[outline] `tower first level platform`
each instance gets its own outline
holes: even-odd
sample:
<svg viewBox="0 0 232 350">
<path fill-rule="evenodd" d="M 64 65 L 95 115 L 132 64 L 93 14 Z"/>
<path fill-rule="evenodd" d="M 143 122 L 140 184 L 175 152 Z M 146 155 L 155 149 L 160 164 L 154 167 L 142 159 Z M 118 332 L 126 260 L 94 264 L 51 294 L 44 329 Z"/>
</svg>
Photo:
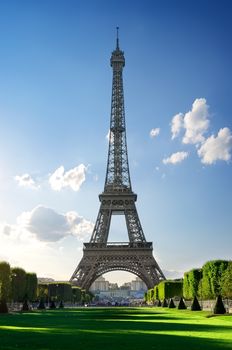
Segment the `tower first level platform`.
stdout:
<svg viewBox="0 0 232 350">
<path fill-rule="evenodd" d="M 71 279 L 77 285 L 88 290 L 94 281 L 103 274 L 112 271 L 121 270 L 129 272 L 134 274 L 141 278 L 147 286 L 148 288 L 152 288 L 162 280 L 164 279 L 163 274 L 156 262 L 152 254 L 152 243 L 150 242 L 140 243 L 142 242 L 120 243 L 121 242 L 113 243 L 84 243 L 83 257 L 78 266 Z"/>
</svg>

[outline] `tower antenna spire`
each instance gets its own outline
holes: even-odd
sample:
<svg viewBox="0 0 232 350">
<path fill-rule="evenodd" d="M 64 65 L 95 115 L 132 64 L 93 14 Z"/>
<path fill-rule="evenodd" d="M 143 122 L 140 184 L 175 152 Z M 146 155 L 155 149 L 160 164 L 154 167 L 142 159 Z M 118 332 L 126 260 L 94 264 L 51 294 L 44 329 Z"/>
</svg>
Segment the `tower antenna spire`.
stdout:
<svg viewBox="0 0 232 350">
<path fill-rule="evenodd" d="M 116 29 L 117 33 L 116 42 L 116 49 L 119 49 L 119 28 L 117 25 Z"/>
</svg>

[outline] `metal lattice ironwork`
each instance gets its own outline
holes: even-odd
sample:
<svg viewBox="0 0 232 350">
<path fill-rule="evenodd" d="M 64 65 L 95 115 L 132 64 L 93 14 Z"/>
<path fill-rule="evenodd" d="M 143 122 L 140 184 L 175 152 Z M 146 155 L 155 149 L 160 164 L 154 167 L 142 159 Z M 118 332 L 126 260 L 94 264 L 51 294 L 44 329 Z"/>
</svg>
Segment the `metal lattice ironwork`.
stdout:
<svg viewBox="0 0 232 350">
<path fill-rule="evenodd" d="M 119 49 L 119 40 L 117 34 L 116 49 L 112 52 L 111 61 L 111 66 L 113 70 L 113 77 L 109 142 L 109 146 L 106 177 L 104 191 L 99 197 L 101 204 L 93 232 L 89 243 L 84 243 L 83 257 L 73 274 L 70 281 L 83 288 L 88 289 L 97 277 L 109 271 L 120 270 L 128 271 L 140 277 L 150 289 L 160 281 L 166 278 L 157 263 L 152 254 L 152 243 L 146 241 L 138 215 L 135 203 L 137 199 L 137 195 L 132 190 L 129 169 L 126 136 L 126 130 L 124 104 L 123 81 L 122 71 L 125 64 L 124 52 Z M 111 218 L 113 214 L 125 215 L 129 241 L 128 243 L 109 243 L 108 240 Z"/>
</svg>

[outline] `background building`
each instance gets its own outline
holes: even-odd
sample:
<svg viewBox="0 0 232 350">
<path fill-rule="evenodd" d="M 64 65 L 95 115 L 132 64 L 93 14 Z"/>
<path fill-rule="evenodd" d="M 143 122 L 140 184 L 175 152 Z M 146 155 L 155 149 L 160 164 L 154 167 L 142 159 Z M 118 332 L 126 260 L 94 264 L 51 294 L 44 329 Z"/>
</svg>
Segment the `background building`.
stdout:
<svg viewBox="0 0 232 350">
<path fill-rule="evenodd" d="M 104 302 L 111 301 L 109 302 L 117 301 L 121 302 L 130 301 L 133 299 L 139 299 L 143 298 L 144 293 L 147 289 L 147 288 L 143 281 L 137 276 L 133 281 L 124 283 L 120 288 L 117 283 L 111 283 L 102 276 L 95 280 L 90 289 L 91 292 L 101 300 L 106 301 Z"/>
</svg>

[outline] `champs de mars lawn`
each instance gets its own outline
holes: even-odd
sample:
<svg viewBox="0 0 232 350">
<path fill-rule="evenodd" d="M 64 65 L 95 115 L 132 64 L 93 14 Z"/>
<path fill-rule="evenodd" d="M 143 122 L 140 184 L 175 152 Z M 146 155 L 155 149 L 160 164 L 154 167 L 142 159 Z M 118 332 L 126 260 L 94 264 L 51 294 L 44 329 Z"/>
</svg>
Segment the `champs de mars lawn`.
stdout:
<svg viewBox="0 0 232 350">
<path fill-rule="evenodd" d="M 103 308 L 79 308 L 71 309 L 38 311 L 0 315 L 0 350 L 20 349 L 25 350 L 33 349 L 48 350 L 85 349 L 102 350 L 144 350 L 148 349 L 165 350 L 209 350 L 232 349 L 232 315 L 213 316 L 204 311 L 196 312 L 163 308 L 129 308 L 125 307 Z"/>
</svg>

